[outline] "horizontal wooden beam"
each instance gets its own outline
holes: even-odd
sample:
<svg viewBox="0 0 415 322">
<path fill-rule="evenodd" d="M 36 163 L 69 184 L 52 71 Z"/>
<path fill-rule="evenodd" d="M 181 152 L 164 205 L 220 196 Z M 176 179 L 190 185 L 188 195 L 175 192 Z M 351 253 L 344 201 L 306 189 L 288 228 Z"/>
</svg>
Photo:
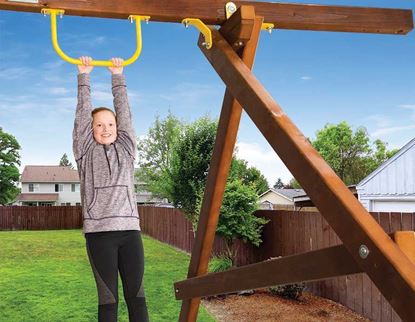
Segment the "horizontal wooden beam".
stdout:
<svg viewBox="0 0 415 322">
<path fill-rule="evenodd" d="M 213 41 L 212 49 L 207 50 L 199 43 L 200 48 L 232 94 L 238 101 L 293 175 L 297 179 L 344 244 L 355 261 L 369 276 L 384 296 L 403 320 L 415 321 L 415 311 L 411 308 L 415 300 L 415 266 L 386 233 L 348 189 L 336 174 L 312 146 L 308 140 L 294 124 L 251 72 L 238 57 L 227 42 L 215 28 L 211 28 Z"/>
<path fill-rule="evenodd" d="M 321 31 L 359 32 L 368 33 L 399 34 L 405 34 L 413 29 L 412 10 L 359 7 L 298 4 L 247 1 L 233 1 L 237 6 L 246 5 L 254 5 L 256 14 L 264 17 L 265 22 L 274 24 L 276 29 L 314 30 Z M 143 0 L 102 0 L 98 1 L 92 0 L 75 1 L 69 0 L 39 0 L 37 4 L 0 0 L 0 9 L 17 11 L 38 12 L 43 8 L 55 8 L 64 9 L 66 15 L 86 16 L 112 18 L 126 18 L 132 14 L 150 15 L 152 21 L 171 22 L 179 22 L 185 18 L 200 18 L 205 24 L 222 25 L 226 19 L 224 7 L 228 0 L 178 0 L 174 1 L 168 0 L 151 1 Z"/>
<path fill-rule="evenodd" d="M 362 272 L 344 246 L 340 245 L 324 249 L 291 256 L 283 257 L 228 270 L 224 272 L 214 273 L 177 282 L 174 284 L 175 288 L 176 299 L 182 300 L 197 297 L 208 296 L 264 287 L 275 285 L 289 284 L 304 281 L 311 281 L 358 273 Z"/>
</svg>

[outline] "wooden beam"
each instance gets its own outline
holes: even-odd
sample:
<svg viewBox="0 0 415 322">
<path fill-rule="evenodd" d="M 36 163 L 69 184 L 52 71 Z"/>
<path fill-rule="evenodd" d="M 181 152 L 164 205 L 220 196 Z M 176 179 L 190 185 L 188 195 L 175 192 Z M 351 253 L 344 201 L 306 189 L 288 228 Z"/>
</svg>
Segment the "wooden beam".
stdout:
<svg viewBox="0 0 415 322">
<path fill-rule="evenodd" d="M 220 32 L 222 35 L 233 48 L 237 52 L 243 49 L 243 48 L 247 42 L 251 37 L 252 32 L 254 23 L 255 15 L 255 10 L 253 6 L 246 6 L 244 5 L 239 8 L 220 29 Z M 261 21 L 263 20 L 261 17 Z"/>
<path fill-rule="evenodd" d="M 415 232 L 413 231 L 398 231 L 394 233 L 394 239 L 400 249 L 404 252 L 411 262 L 415 265 Z"/>
<path fill-rule="evenodd" d="M 218 273 L 214 273 L 181 281 L 175 283 L 175 289 L 176 299 L 182 300 L 194 297 L 198 297 L 209 296 L 265 287 L 326 279 L 338 276 L 349 275 L 363 272 L 343 245 L 339 245 L 314 251 L 278 258 L 231 269 L 227 271 Z M 415 260 L 415 233 L 412 231 L 398 231 L 388 235 L 394 239 L 394 240 L 402 251 Z"/>
<path fill-rule="evenodd" d="M 202 204 L 195 241 L 192 252 L 188 273 L 189 278 L 206 274 L 209 260 L 211 254 L 225 188 L 232 159 L 242 111 L 242 108 L 227 89 L 226 90 L 223 103 L 213 152 Z M 252 68 L 261 30 L 262 17 L 255 18 L 255 13 L 252 7 L 251 10 L 247 10 L 251 16 L 242 15 L 238 14 L 239 20 L 244 16 L 245 21 L 250 18 L 253 23 L 236 29 L 248 28 L 247 34 L 252 34 L 252 38 L 248 42 L 242 53 L 242 61 L 246 64 L 247 68 Z M 182 303 L 179 321 L 187 322 L 196 321 L 201 298 L 195 298 L 193 299 L 186 299 Z M 231 31 L 235 29 L 235 20 L 229 22 L 233 28 L 226 28 Z M 228 37 L 233 37 L 233 34 Z"/>
<path fill-rule="evenodd" d="M 359 273 L 362 271 L 355 262 L 343 245 L 341 245 L 319 250 L 270 260 L 231 269 L 227 271 L 218 273 L 212 273 L 204 276 L 192 278 L 175 283 L 176 299 L 184 299 L 222 294 L 277 285 L 289 284 L 304 281 L 312 281 Z"/>
<path fill-rule="evenodd" d="M 415 311 L 412 306 L 415 301 L 415 266 L 384 231 L 348 189 L 340 179 L 278 105 L 252 73 L 239 58 L 217 30 L 211 27 L 214 46 L 208 51 L 199 43 L 200 48 L 233 95 L 238 101 L 291 172 L 308 194 L 332 228 L 340 238 L 359 267 L 366 272 L 384 296 L 403 320 L 415 321 Z M 360 253 L 360 249 L 368 251 L 366 256 Z"/>
<path fill-rule="evenodd" d="M 274 23 L 276 29 L 286 29 L 353 32 L 395 34 L 405 34 L 413 29 L 412 10 L 338 6 L 279 3 L 248 1 L 233 1 L 237 6 L 246 5 L 251 5 L 255 7 L 256 14 L 264 17 L 265 22 Z M 39 4 L 33 4 L 0 0 L 0 9 L 31 12 L 39 12 L 43 8 L 55 8 L 64 9 L 66 15 L 86 16 L 125 19 L 132 14 L 150 15 L 152 21 L 173 22 L 179 22 L 185 18 L 199 18 L 206 24 L 221 25 L 226 21 L 224 7 L 228 0 L 178 0 L 174 1 L 168 0 L 151 1 L 143 0 L 102 0 L 98 1 L 92 0 L 75 1 L 69 0 L 39 0 Z"/>
</svg>

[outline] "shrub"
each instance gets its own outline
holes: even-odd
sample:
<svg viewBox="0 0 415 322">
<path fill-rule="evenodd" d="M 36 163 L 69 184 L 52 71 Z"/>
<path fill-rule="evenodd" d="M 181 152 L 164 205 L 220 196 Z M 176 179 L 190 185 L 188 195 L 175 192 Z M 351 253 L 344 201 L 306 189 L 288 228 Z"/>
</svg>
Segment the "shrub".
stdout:
<svg viewBox="0 0 415 322">
<path fill-rule="evenodd" d="M 227 270 L 233 266 L 233 263 L 230 257 L 223 255 L 219 255 L 221 256 L 215 256 L 210 260 L 208 268 L 209 272 L 215 273 L 218 272 L 226 271 Z"/>
<path fill-rule="evenodd" d="M 294 299 L 292 300 L 297 300 L 301 297 L 302 293 L 305 288 L 305 284 L 303 283 L 296 283 L 294 284 L 289 284 L 277 286 L 271 286 L 269 289 L 271 293 L 285 298 Z"/>
</svg>

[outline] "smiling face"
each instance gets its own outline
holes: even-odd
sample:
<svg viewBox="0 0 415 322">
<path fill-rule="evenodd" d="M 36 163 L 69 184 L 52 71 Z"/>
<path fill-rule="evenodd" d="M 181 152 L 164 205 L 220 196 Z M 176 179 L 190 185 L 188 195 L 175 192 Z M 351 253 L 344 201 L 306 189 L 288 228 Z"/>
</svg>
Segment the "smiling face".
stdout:
<svg viewBox="0 0 415 322">
<path fill-rule="evenodd" d="M 92 121 L 94 139 L 100 144 L 107 145 L 112 143 L 116 140 L 117 136 L 117 129 L 116 120 L 114 115 L 111 111 L 103 110 L 98 112 L 93 115 L 93 123 Z"/>
</svg>

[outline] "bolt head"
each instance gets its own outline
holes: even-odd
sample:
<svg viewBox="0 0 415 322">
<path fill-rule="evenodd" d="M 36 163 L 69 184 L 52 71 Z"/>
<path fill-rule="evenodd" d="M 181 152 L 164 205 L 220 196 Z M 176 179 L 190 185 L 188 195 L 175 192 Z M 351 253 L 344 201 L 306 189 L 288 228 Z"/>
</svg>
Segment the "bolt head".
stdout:
<svg viewBox="0 0 415 322">
<path fill-rule="evenodd" d="M 361 245 L 359 248 L 359 255 L 362 259 L 366 259 L 368 256 L 370 252 L 367 246 L 365 245 Z"/>
</svg>

